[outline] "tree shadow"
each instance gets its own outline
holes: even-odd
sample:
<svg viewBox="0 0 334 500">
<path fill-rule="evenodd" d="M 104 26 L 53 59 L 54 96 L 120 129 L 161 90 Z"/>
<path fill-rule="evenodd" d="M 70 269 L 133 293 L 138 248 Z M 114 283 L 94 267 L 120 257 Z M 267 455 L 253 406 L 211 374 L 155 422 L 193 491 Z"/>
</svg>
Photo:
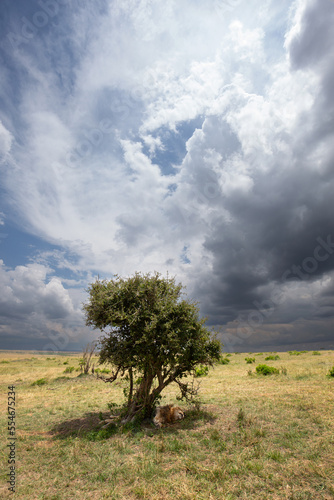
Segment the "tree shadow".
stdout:
<svg viewBox="0 0 334 500">
<path fill-rule="evenodd" d="M 217 420 L 217 416 L 211 412 L 203 409 L 191 409 L 186 411 L 185 418 L 182 422 L 182 429 L 193 429 L 201 425 L 208 423 L 212 425 Z"/>
<path fill-rule="evenodd" d="M 89 412 L 84 414 L 81 418 L 71 419 L 61 422 L 53 427 L 50 432 L 53 438 L 61 439 L 65 439 L 71 437 L 86 438 L 92 432 L 101 430 L 101 419 L 108 418 L 111 412 L 99 412 L 93 413 Z"/>
<path fill-rule="evenodd" d="M 184 419 L 173 424 L 168 424 L 160 428 L 156 427 L 151 419 L 146 419 L 139 423 L 128 423 L 122 426 L 116 421 L 110 423 L 105 429 L 101 428 L 102 421 L 110 417 L 110 412 L 90 412 L 86 413 L 80 418 L 66 420 L 55 425 L 48 433 L 55 439 L 65 439 L 72 437 L 97 441 L 105 440 L 116 434 L 125 434 L 134 435 L 140 433 L 151 436 L 162 433 L 167 434 L 177 434 L 183 430 L 193 429 L 206 424 L 213 424 L 217 418 L 213 413 L 202 409 L 192 409 L 186 410 Z"/>
</svg>

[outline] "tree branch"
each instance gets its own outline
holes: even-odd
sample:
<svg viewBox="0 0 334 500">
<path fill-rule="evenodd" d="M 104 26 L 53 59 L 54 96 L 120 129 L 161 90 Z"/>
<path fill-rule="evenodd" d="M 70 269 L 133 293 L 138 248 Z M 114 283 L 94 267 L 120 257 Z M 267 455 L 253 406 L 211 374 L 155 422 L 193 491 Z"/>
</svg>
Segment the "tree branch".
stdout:
<svg viewBox="0 0 334 500">
<path fill-rule="evenodd" d="M 96 374 L 97 378 L 102 380 L 107 383 L 108 382 L 112 383 L 113 382 L 116 380 L 118 375 L 121 370 L 123 370 L 123 373 L 121 374 L 124 374 L 124 368 L 122 367 L 118 367 L 116 373 L 113 373 L 112 376 L 111 376 L 107 378 L 102 376 L 98 374 Z"/>
</svg>

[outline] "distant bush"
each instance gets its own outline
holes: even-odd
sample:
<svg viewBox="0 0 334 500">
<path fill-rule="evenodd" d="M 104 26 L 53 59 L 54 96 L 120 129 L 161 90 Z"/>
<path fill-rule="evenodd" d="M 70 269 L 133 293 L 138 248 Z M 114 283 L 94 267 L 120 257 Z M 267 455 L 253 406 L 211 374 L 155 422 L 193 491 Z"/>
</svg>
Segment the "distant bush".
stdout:
<svg viewBox="0 0 334 500">
<path fill-rule="evenodd" d="M 10 362 L 7 360 L 2 360 L 0 363 L 3 364 L 7 364 Z"/>
<path fill-rule="evenodd" d="M 334 367 L 333 365 L 332 369 L 329 370 L 328 375 L 328 376 L 333 377 L 334 377 Z"/>
<path fill-rule="evenodd" d="M 279 374 L 279 370 L 277 368 L 269 366 L 264 364 L 261 364 L 256 367 L 256 372 L 259 374 L 264 375 Z"/>
<path fill-rule="evenodd" d="M 247 357 L 246 356 L 245 360 L 247 364 L 250 364 L 255 363 L 255 358 Z"/>
<path fill-rule="evenodd" d="M 312 355 L 320 355 L 322 354 L 318 351 L 313 351 Z"/>
<path fill-rule="evenodd" d="M 295 350 L 293 351 L 289 351 L 287 352 L 291 355 L 300 355 L 303 353 L 299 351 L 295 351 Z"/>
<path fill-rule="evenodd" d="M 209 369 L 208 366 L 203 365 L 199 365 L 201 366 L 195 367 L 194 374 L 195 377 L 207 376 L 208 374 Z"/>
<path fill-rule="evenodd" d="M 226 357 L 231 357 L 232 355 L 233 354 L 230 353 L 226 354 Z"/>
<path fill-rule="evenodd" d="M 72 373 L 75 369 L 75 367 L 70 366 L 68 367 L 64 370 L 64 373 Z"/>
<path fill-rule="evenodd" d="M 218 362 L 218 364 L 226 365 L 226 364 L 230 363 L 230 359 L 227 357 L 221 356 Z"/>
<path fill-rule="evenodd" d="M 261 353 L 257 353 L 256 356 L 258 356 L 263 355 L 262 351 Z"/>
<path fill-rule="evenodd" d="M 104 368 L 100 370 L 100 373 L 107 374 L 109 374 L 111 370 L 107 369 L 108 368 Z"/>
<path fill-rule="evenodd" d="M 46 379 L 44 378 L 40 378 L 42 379 L 39 379 L 32 383 L 31 386 L 40 386 L 44 385 L 48 383 Z"/>
<path fill-rule="evenodd" d="M 280 359 L 279 355 L 274 355 L 276 356 L 270 355 L 266 357 L 265 360 L 278 360 Z"/>
<path fill-rule="evenodd" d="M 110 370 L 106 368 L 100 369 L 101 368 L 96 368 L 94 371 L 94 373 L 96 373 L 109 374 L 110 372 Z"/>
<path fill-rule="evenodd" d="M 63 365 L 65 365 L 69 364 L 69 361 L 65 361 L 64 363 L 63 361 Z"/>
</svg>

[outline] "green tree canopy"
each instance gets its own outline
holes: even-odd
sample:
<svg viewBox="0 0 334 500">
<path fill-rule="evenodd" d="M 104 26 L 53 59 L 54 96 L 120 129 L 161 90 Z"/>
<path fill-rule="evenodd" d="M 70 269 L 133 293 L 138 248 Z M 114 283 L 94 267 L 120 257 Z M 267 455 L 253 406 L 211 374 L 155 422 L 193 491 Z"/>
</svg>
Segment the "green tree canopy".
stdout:
<svg viewBox="0 0 334 500">
<path fill-rule="evenodd" d="M 125 279 L 117 276 L 111 280 L 97 280 L 88 287 L 89 301 L 84 306 L 87 325 L 100 329 L 105 334 L 100 339 L 99 354 L 101 363 L 109 362 L 115 368 L 112 376 L 104 380 L 112 382 L 120 375 L 128 374 L 129 385 L 125 419 L 129 420 L 136 415 L 149 416 L 159 395 L 166 386 L 175 381 L 179 385 L 183 398 L 188 396 L 191 388 L 180 379 L 192 372 L 197 364 L 211 365 L 220 355 L 220 344 L 218 340 L 212 339 L 210 331 L 204 326 L 206 319 L 200 319 L 197 303 L 182 299 L 182 284 L 175 284 L 175 278 L 163 278 L 158 272 L 153 275 L 136 273 L 133 277 Z"/>
</svg>

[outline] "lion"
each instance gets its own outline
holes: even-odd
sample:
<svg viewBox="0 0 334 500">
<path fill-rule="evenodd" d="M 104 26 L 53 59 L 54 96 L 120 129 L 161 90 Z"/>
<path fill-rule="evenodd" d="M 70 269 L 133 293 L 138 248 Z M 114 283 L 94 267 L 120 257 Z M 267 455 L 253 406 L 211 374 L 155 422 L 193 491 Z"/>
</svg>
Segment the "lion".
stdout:
<svg viewBox="0 0 334 500">
<path fill-rule="evenodd" d="M 184 413 L 180 407 L 175 407 L 171 404 L 164 406 L 156 408 L 156 413 L 153 421 L 156 426 L 160 428 L 164 425 L 174 423 L 178 420 L 182 420 L 185 416 Z"/>
</svg>

